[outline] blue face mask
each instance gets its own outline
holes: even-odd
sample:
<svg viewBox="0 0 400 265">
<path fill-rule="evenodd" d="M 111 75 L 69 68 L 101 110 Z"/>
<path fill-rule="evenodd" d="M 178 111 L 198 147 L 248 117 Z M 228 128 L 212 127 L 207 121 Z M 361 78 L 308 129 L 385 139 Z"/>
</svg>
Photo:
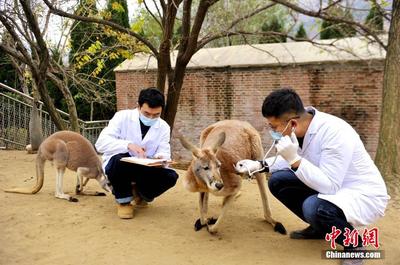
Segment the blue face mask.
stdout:
<svg viewBox="0 0 400 265">
<path fill-rule="evenodd" d="M 283 137 L 283 133 L 287 128 L 290 122 L 290 120 L 289 120 L 286 126 L 283 130 L 282 132 L 278 132 L 273 130 L 269 130 L 269 132 L 271 136 L 274 141 L 278 141 Z M 292 131 L 294 131 L 294 128 L 292 128 Z"/>
<path fill-rule="evenodd" d="M 159 118 L 156 118 L 152 119 L 147 117 L 140 113 L 139 118 L 142 123 L 146 126 L 152 126 L 157 122 Z"/>
<path fill-rule="evenodd" d="M 279 141 L 283 136 L 281 132 L 278 132 L 271 130 L 269 132 L 271 136 L 274 141 Z"/>
</svg>

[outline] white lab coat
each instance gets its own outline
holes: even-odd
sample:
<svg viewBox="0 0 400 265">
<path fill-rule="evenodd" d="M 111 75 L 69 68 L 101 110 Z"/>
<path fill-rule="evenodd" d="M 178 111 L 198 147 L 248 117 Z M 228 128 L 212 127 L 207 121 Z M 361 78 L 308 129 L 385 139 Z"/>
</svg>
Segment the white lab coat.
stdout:
<svg viewBox="0 0 400 265">
<path fill-rule="evenodd" d="M 315 110 L 315 114 L 304 137 L 302 148 L 299 148 L 298 153 L 302 158 L 300 165 L 295 172 L 296 176 L 304 183 L 311 188 L 319 192 L 318 197 L 331 202 L 343 210 L 348 222 L 355 226 L 359 226 L 371 224 L 378 218 L 383 216 L 389 199 L 384 181 L 380 173 L 365 148 L 358 134 L 350 125 L 340 118 Z M 278 156 L 276 163 L 270 169 L 271 173 L 280 169 L 289 168 L 288 164 L 282 157 Z M 268 158 L 267 163 L 271 164 L 274 158 Z"/>
<path fill-rule="evenodd" d="M 104 169 L 111 157 L 120 153 L 128 153 L 128 144 L 130 143 L 138 145 L 144 148 L 147 157 L 160 157 L 168 159 L 171 159 L 170 144 L 170 126 L 165 121 L 160 118 L 153 126 L 151 126 L 144 138 L 142 140 L 139 116 L 139 109 L 129 109 L 116 112 L 113 118 L 109 122 L 108 126 L 102 130 L 96 143 L 95 146 L 98 152 L 103 153 L 103 169 Z M 131 156 L 135 156 L 135 154 L 130 152 Z"/>
</svg>

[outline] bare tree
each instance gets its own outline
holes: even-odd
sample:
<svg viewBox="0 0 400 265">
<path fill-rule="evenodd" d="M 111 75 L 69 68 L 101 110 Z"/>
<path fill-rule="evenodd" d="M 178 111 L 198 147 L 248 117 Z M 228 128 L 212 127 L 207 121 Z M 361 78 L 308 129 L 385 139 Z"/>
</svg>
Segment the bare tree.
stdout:
<svg viewBox="0 0 400 265">
<path fill-rule="evenodd" d="M 28 67 L 40 96 L 49 112 L 52 119 L 58 129 L 66 129 L 66 126 L 56 109 L 52 100 L 48 94 L 46 80 L 51 79 L 57 87 L 62 92 L 67 104 L 70 116 L 71 129 L 75 131 L 79 131 L 78 118 L 74 101 L 70 92 L 57 77 L 51 69 L 56 67 L 52 64 L 48 48 L 43 37 L 49 24 L 44 22 L 44 26 L 41 30 L 35 11 L 33 10 L 31 1 L 27 0 L 20 0 L 19 5 L 17 1 L 11 1 L 5 2 L 0 10 L 0 21 L 3 27 L 2 31 L 7 32 L 11 39 L 10 41 L 4 41 L 0 43 L 0 48 L 17 62 L 25 64 Z"/>
<path fill-rule="evenodd" d="M 101 76 L 94 76 L 89 73 L 79 73 L 74 65 L 67 67 L 63 65 L 62 59 L 65 54 L 68 40 L 66 36 L 70 34 L 72 24 L 70 18 L 60 23 L 61 28 L 57 28 L 61 34 L 58 40 L 52 36 L 51 41 L 57 40 L 56 46 L 52 44 L 48 37 L 50 24 L 54 32 L 56 26 L 51 24 L 51 14 L 42 1 L 22 1 L 8 0 L 0 4 L 0 30 L 2 37 L 0 47 L 9 57 L 12 65 L 16 71 L 20 81 L 22 91 L 27 94 L 32 90 L 32 94 L 36 95 L 35 100 L 42 99 L 56 126 L 60 130 L 67 129 L 65 122 L 56 110 L 55 103 L 49 95 L 49 84 L 61 93 L 62 97 L 65 101 L 69 112 L 70 130 L 79 131 L 79 121 L 75 102 L 70 90 L 72 86 L 83 88 L 79 92 L 79 96 L 86 101 L 102 104 L 111 104 L 111 91 L 106 90 L 103 84 L 110 81 Z M 134 42 L 122 42 L 117 45 L 96 51 L 97 53 L 90 57 L 90 61 L 104 60 L 104 56 L 99 59 L 99 54 L 109 55 L 116 50 L 128 47 L 135 52 Z M 82 48 L 79 54 L 89 53 Z M 87 34 L 100 34 L 96 30 Z M 33 29 L 37 32 L 35 36 Z M 38 93 L 33 93 L 36 89 Z"/>
<path fill-rule="evenodd" d="M 270 8 L 276 4 L 268 3 L 258 7 L 249 14 L 245 14 L 236 19 L 229 24 L 229 28 L 223 31 L 200 37 L 200 33 L 206 16 L 210 9 L 218 0 L 200 0 L 196 6 L 192 0 L 160 0 L 156 6 L 157 10 L 154 14 L 149 8 L 149 11 L 162 29 L 162 37 L 159 47 L 155 47 L 150 41 L 136 32 L 106 20 L 93 17 L 78 16 L 61 10 L 48 0 L 43 0 L 52 12 L 58 15 L 82 21 L 100 24 L 108 26 L 116 30 L 127 34 L 135 38 L 146 46 L 157 60 L 157 87 L 167 94 L 167 103 L 163 116 L 170 126 L 173 127 L 174 122 L 184 78 L 187 65 L 194 54 L 208 43 L 212 41 L 226 36 L 226 31 L 230 31 L 237 24 Z M 171 53 L 173 48 L 172 43 L 175 22 L 179 8 L 182 8 L 182 31 L 176 60 L 174 69 L 172 68 Z M 166 80 L 169 85 L 165 88 Z"/>
</svg>

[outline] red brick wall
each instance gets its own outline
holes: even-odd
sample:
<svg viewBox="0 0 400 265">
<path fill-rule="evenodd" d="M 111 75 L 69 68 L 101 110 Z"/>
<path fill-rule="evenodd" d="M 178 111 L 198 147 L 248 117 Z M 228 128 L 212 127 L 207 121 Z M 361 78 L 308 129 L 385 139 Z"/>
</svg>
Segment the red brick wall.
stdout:
<svg viewBox="0 0 400 265">
<path fill-rule="evenodd" d="M 377 148 L 383 75 L 383 61 L 375 61 L 368 64 L 360 62 L 354 63 L 338 63 L 269 67 L 227 68 L 199 69 L 189 69 L 185 78 L 171 141 L 174 159 L 179 160 L 190 160 L 190 154 L 180 145 L 175 136 L 175 132 L 177 129 L 197 144 L 201 130 L 216 121 L 224 119 L 237 119 L 249 121 L 261 133 L 265 150 L 269 147 L 270 141 L 268 133 L 264 127 L 265 122 L 261 114 L 261 106 L 264 99 L 274 88 L 290 86 L 296 90 L 302 98 L 305 105 L 312 105 L 318 109 L 341 117 L 348 121 L 358 131 L 369 153 L 374 157 Z M 142 88 L 156 85 L 155 71 L 116 72 L 117 92 L 117 109 L 131 108 L 136 106 L 138 91 Z"/>
</svg>

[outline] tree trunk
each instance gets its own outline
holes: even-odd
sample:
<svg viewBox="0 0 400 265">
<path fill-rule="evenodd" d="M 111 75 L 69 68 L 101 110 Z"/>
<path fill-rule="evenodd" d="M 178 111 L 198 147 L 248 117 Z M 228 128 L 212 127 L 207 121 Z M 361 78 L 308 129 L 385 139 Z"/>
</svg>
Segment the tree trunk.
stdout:
<svg viewBox="0 0 400 265">
<path fill-rule="evenodd" d="M 50 78 L 60 91 L 62 93 L 68 108 L 70 127 L 71 131 L 80 132 L 78 117 L 76 106 L 71 92 L 68 88 L 66 83 L 58 79 L 55 75 L 51 73 L 47 73 L 47 77 Z"/>
<path fill-rule="evenodd" d="M 47 112 L 48 111 L 51 118 L 55 125 L 58 130 L 66 130 L 66 127 L 64 122 L 63 122 L 61 117 L 54 105 L 48 93 L 45 81 L 38 78 L 38 77 L 34 78 L 34 79 L 37 84 L 37 87 L 41 98 L 47 108 Z"/>
<path fill-rule="evenodd" d="M 379 142 L 375 161 L 382 174 L 385 178 L 387 180 L 400 176 L 400 92 L 400 0 L 393 0 L 393 10 L 391 23 L 389 32 L 388 47 L 385 63 L 384 78 L 382 110 L 380 124 Z"/>
<path fill-rule="evenodd" d="M 177 111 L 180 95 L 182 87 L 185 74 L 186 66 L 187 64 L 182 65 L 177 62 L 177 66 L 175 68 L 174 75 L 173 79 L 170 79 L 168 90 L 167 102 L 166 106 L 164 119 L 170 126 L 172 131 L 174 124 L 174 122 Z"/>
<path fill-rule="evenodd" d="M 160 45 L 160 51 L 157 59 L 158 67 L 157 78 L 157 82 L 156 86 L 164 95 L 165 93 L 165 87 L 166 75 L 168 72 L 168 61 L 170 56 L 170 52 L 169 45 L 165 42 L 169 42 L 167 40 Z"/>
<path fill-rule="evenodd" d="M 159 48 L 159 52 L 157 58 L 158 65 L 157 88 L 161 90 L 165 95 L 165 84 L 168 74 L 171 70 L 171 54 L 170 56 L 171 48 L 171 42 L 173 34 L 173 30 L 177 11 L 177 7 L 180 3 L 180 0 L 176 3 L 173 1 L 168 1 L 167 9 L 162 21 L 163 30 L 163 34 L 161 43 Z"/>
</svg>

